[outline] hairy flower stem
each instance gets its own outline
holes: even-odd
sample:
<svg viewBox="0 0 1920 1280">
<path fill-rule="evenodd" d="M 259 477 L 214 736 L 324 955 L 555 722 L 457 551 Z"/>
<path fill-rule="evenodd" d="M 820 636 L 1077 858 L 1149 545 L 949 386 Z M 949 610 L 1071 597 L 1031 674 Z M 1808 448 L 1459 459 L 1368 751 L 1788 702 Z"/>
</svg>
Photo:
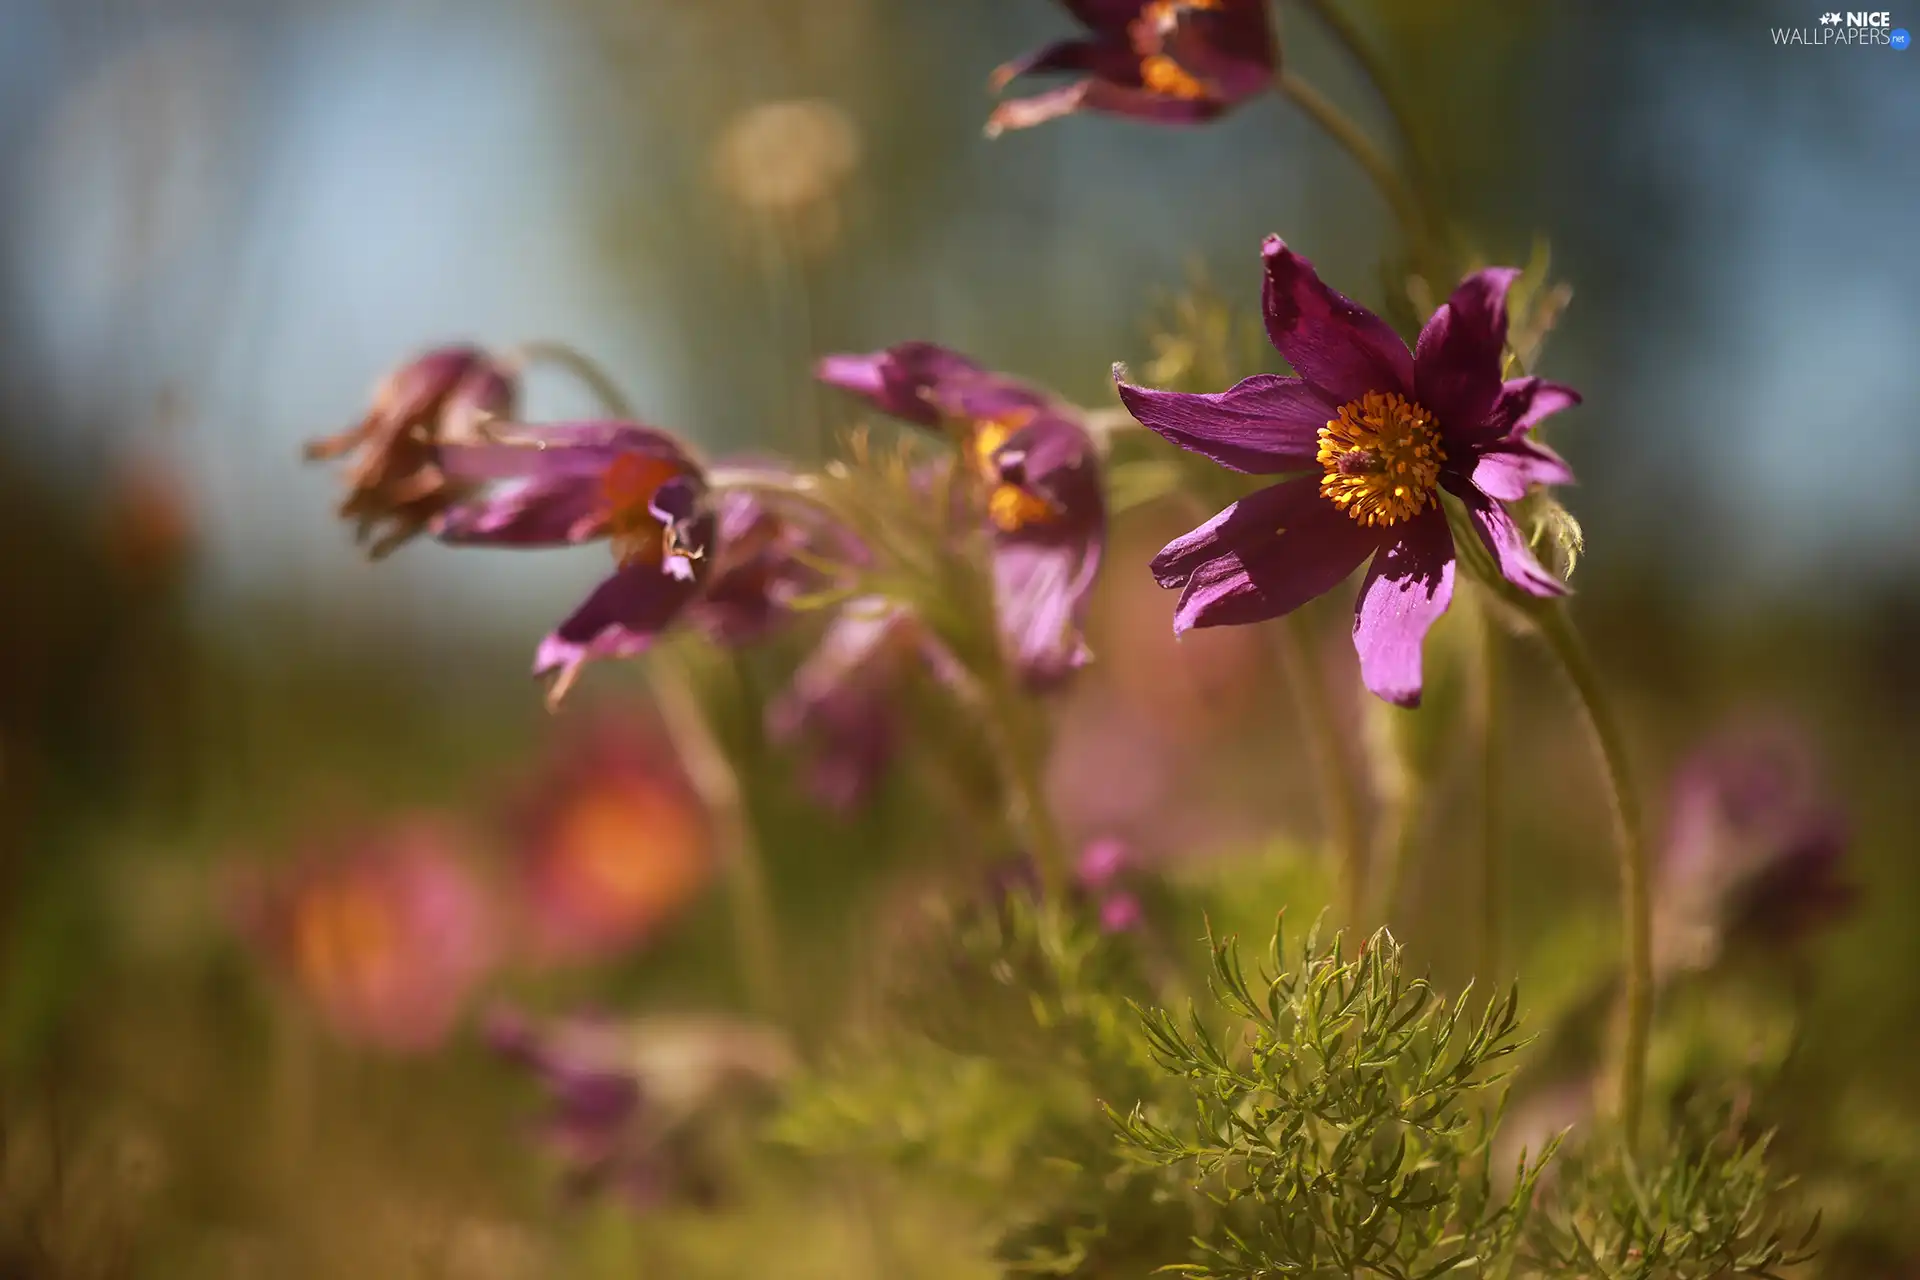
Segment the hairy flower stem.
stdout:
<svg viewBox="0 0 1920 1280">
<path fill-rule="evenodd" d="M 1415 260 L 1422 263 L 1435 279 L 1444 279 L 1445 271 L 1435 271 L 1438 258 L 1425 210 L 1400 177 L 1393 163 L 1360 125 L 1311 84 L 1284 68 L 1275 79 L 1278 91 L 1301 110 L 1362 167 L 1394 213 L 1414 250 Z"/>
<path fill-rule="evenodd" d="M 1483 607 L 1479 612 L 1481 651 L 1479 690 L 1479 731 L 1481 754 L 1481 831 L 1479 871 L 1481 948 L 1476 972 L 1486 981 L 1499 983 L 1503 971 L 1504 887 L 1501 865 L 1502 814 L 1501 761 L 1504 744 L 1499 722 L 1501 656 L 1499 627 Z"/>
<path fill-rule="evenodd" d="M 1619 845 L 1623 921 L 1625 937 L 1625 977 L 1617 1043 L 1618 1060 L 1611 1075 L 1617 1090 L 1616 1116 L 1630 1149 L 1637 1136 L 1643 1103 L 1652 1000 L 1651 914 L 1648 857 L 1640 805 L 1630 775 L 1624 741 L 1596 672 L 1565 605 L 1554 604 L 1535 611 L 1540 631 L 1577 693 L 1608 776 Z"/>
<path fill-rule="evenodd" d="M 665 654 L 654 654 L 646 665 L 657 709 L 689 779 L 712 816 L 728 895 L 737 966 L 756 1014 L 780 1024 L 788 1010 L 780 974 L 781 950 L 761 859 L 738 776 L 711 727 L 684 667 Z"/>
<path fill-rule="evenodd" d="M 1274 630 L 1275 647 L 1307 741 L 1319 797 L 1324 834 L 1334 848 L 1339 864 L 1343 918 L 1350 927 L 1358 927 L 1365 891 L 1365 853 L 1362 844 L 1354 782 L 1349 773 L 1320 676 L 1313 659 L 1309 624 L 1296 613 L 1283 619 Z"/>
<path fill-rule="evenodd" d="M 536 340 L 519 344 L 507 353 L 510 362 L 523 368 L 535 364 L 549 364 L 565 369 L 576 377 L 612 416 L 621 419 L 631 419 L 635 416 L 632 406 L 616 383 L 598 363 L 568 344 L 547 340 Z"/>
</svg>

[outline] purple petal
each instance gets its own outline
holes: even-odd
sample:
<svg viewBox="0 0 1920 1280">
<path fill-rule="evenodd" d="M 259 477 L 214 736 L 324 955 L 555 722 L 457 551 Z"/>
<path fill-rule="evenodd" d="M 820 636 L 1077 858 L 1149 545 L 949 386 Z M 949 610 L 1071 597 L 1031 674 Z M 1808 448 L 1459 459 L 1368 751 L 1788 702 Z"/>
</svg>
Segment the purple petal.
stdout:
<svg viewBox="0 0 1920 1280">
<path fill-rule="evenodd" d="M 1187 97 L 1158 93 L 1126 81 L 1102 78 L 1088 83 L 1081 104 L 1085 109 L 1156 123 L 1178 125 L 1203 123 L 1219 116 L 1230 104 L 1223 99 L 1211 96 Z M 1138 78 L 1137 69 L 1128 81 Z"/>
<path fill-rule="evenodd" d="M 1094 443 L 1080 420 L 1051 408 L 1015 431 L 996 448 L 991 459 L 1000 479 L 1045 497 L 1058 508 L 1080 506 L 1090 512 L 1104 507 L 1097 480 Z"/>
<path fill-rule="evenodd" d="M 1221 393 L 1191 394 L 1154 390 L 1121 382 L 1115 377 L 1122 401 L 1140 423 L 1183 449 L 1197 453 L 1233 470 L 1251 474 L 1273 474 L 1311 466 L 1317 450 L 1317 432 L 1332 418 L 1333 410 L 1303 379 L 1267 374 L 1256 375 Z"/>
<path fill-rule="evenodd" d="M 541 546 L 568 545 L 605 536 L 607 500 L 597 477 L 560 475 L 492 492 L 455 504 L 429 522 L 429 531 L 442 542 L 458 545 Z"/>
<path fill-rule="evenodd" d="M 1100 925 L 1103 932 L 1113 934 L 1130 932 L 1141 924 L 1144 918 L 1144 912 L 1138 897 L 1131 892 L 1122 891 L 1109 894 L 1101 900 L 1099 909 Z"/>
<path fill-rule="evenodd" d="M 1503 506 L 1471 483 L 1443 476 L 1443 483 L 1462 500 L 1480 537 L 1493 557 L 1503 577 L 1516 587 L 1537 597 L 1548 598 L 1567 595 L 1567 586 L 1539 564 L 1518 527 Z"/>
<path fill-rule="evenodd" d="M 1266 266 L 1264 307 L 1267 330 L 1274 346 L 1326 402 L 1339 407 L 1371 391 L 1411 395 L 1414 381 L 1414 359 L 1402 339 L 1376 315 L 1324 285 L 1309 261 L 1292 251 L 1278 236 L 1269 236 L 1263 249 Z"/>
<path fill-rule="evenodd" d="M 1497 444 L 1479 456 L 1471 476 L 1472 483 L 1491 497 L 1503 501 L 1519 501 L 1535 485 L 1551 486 L 1573 483 L 1573 473 L 1560 455 L 1545 446 L 1516 437 Z"/>
<path fill-rule="evenodd" d="M 1583 398 L 1573 388 L 1530 376 L 1504 382 L 1489 416 L 1489 436 L 1496 439 L 1509 439 L 1524 434 L 1546 418 L 1564 409 L 1580 404 Z"/>
<path fill-rule="evenodd" d="M 1363 681 L 1368 689 L 1387 702 L 1406 707 L 1418 707 L 1422 690 L 1422 645 L 1430 626 L 1449 608 L 1455 576 L 1454 546 L 1445 515 L 1437 503 L 1398 529 L 1400 539 L 1385 546 L 1374 558 L 1356 603 L 1353 633 Z"/>
<path fill-rule="evenodd" d="M 1162 585 L 1185 585 L 1173 619 L 1176 635 L 1196 627 L 1251 623 L 1281 616 L 1338 585 L 1380 542 L 1380 532 L 1366 528 L 1317 496 L 1317 478 L 1304 478 L 1252 494 L 1198 530 L 1168 546 L 1153 563 Z"/>
<path fill-rule="evenodd" d="M 1099 78 L 1110 78 L 1117 74 L 1125 77 L 1138 62 L 1125 42 L 1106 40 L 1069 40 L 1049 44 L 1023 57 L 1012 60 L 996 68 L 989 80 L 989 88 L 997 93 L 1013 80 L 1023 75 L 1062 72 L 1090 73 Z"/>
<path fill-rule="evenodd" d="M 633 656 L 645 651 L 696 594 L 695 582 L 672 575 L 653 565 L 641 562 L 621 568 L 600 583 L 579 607 L 541 642 L 535 657 L 534 675 L 554 677 L 549 699 L 556 701 L 564 695 L 585 663 L 597 659 Z"/>
<path fill-rule="evenodd" d="M 1045 539 L 1010 536 L 996 539 L 993 562 L 996 610 L 1001 633 L 1022 676 L 1032 685 L 1048 685 L 1084 665 L 1091 658 L 1080 629 L 1102 557 L 1099 538 Z"/>
<path fill-rule="evenodd" d="M 1161 49 L 1191 75 L 1214 89 L 1223 102 L 1238 102 L 1270 89 L 1279 57 L 1271 26 L 1268 0 L 1227 0 L 1217 8 L 1189 8 L 1178 12 L 1174 29 L 1163 37 Z"/>
<path fill-rule="evenodd" d="M 841 354 L 825 356 L 816 366 L 816 377 L 820 381 L 863 396 L 886 413 L 923 426 L 938 426 L 941 411 L 927 398 L 949 380 L 975 377 L 986 370 L 962 355 L 932 343 L 912 341 L 867 354 Z"/>
<path fill-rule="evenodd" d="M 1110 836 L 1092 841 L 1084 847 L 1076 866 L 1075 878 L 1082 888 L 1095 889 L 1105 887 L 1117 879 L 1131 864 L 1130 851 L 1125 841 Z"/>
<path fill-rule="evenodd" d="M 1444 437 L 1482 445 L 1500 437 L 1488 421 L 1502 389 L 1502 365 L 1508 325 L 1505 297 L 1519 271 L 1513 268 L 1487 268 L 1467 276 L 1424 326 L 1417 343 L 1415 359 L 1416 400 L 1438 416 Z"/>
<path fill-rule="evenodd" d="M 1066 8 L 1082 23 L 1093 30 L 1112 34 L 1125 35 L 1130 24 L 1139 17 L 1145 5 L 1145 0 L 1062 0 Z"/>
</svg>

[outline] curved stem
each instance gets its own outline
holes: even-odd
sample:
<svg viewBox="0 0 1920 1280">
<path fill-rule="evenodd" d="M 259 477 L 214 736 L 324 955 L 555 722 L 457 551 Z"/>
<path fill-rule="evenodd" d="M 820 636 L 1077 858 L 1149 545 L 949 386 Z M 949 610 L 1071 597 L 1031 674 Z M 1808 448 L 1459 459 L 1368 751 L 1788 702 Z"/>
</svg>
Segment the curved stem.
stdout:
<svg viewBox="0 0 1920 1280">
<path fill-rule="evenodd" d="M 1400 178 L 1392 162 L 1360 125 L 1317 89 L 1290 70 L 1283 69 L 1276 78 L 1276 86 L 1281 94 L 1301 109 L 1363 168 L 1397 217 L 1405 232 L 1422 256 L 1428 256 L 1429 236 L 1422 207 Z"/>
<path fill-rule="evenodd" d="M 1501 848 L 1502 825 L 1501 760 L 1504 745 L 1499 722 L 1500 686 L 1500 637 L 1498 625 L 1484 607 L 1480 610 L 1481 644 L 1480 698 L 1481 796 L 1482 820 L 1479 869 L 1481 952 L 1477 971 L 1489 983 L 1502 981 L 1504 923 Z"/>
<path fill-rule="evenodd" d="M 1430 228 L 1438 229 L 1439 221 L 1432 167 L 1427 161 L 1413 112 L 1399 90 L 1396 81 L 1357 27 L 1333 0 L 1301 0 L 1344 49 L 1371 84 L 1391 119 L 1405 151 L 1414 197 L 1427 216 Z"/>
<path fill-rule="evenodd" d="M 1630 775 L 1624 741 L 1594 667 L 1563 603 L 1537 611 L 1541 633 L 1578 694 L 1610 783 L 1619 848 L 1622 909 L 1625 937 L 1625 977 L 1614 1079 L 1617 1089 L 1617 1118 L 1630 1146 L 1636 1138 L 1643 1104 L 1652 1001 L 1651 915 L 1648 854 L 1643 833 L 1642 813 Z"/>
<path fill-rule="evenodd" d="M 1345 922 L 1357 930 L 1365 886 L 1365 856 L 1360 839 L 1360 822 L 1354 788 L 1342 755 L 1331 709 L 1311 657 L 1310 634 L 1306 623 L 1297 613 L 1282 620 L 1275 630 L 1276 650 L 1307 739 L 1326 837 L 1333 846 L 1340 864 L 1340 888 Z"/>
<path fill-rule="evenodd" d="M 543 363 L 562 367 L 578 378 L 613 417 L 621 419 L 635 418 L 632 406 L 611 376 L 595 361 L 570 345 L 553 340 L 534 340 L 514 346 L 507 354 L 509 360 L 523 367 Z"/>
<path fill-rule="evenodd" d="M 757 1013 L 773 1022 L 783 1021 L 788 1010 L 779 970 L 781 950 L 758 847 L 737 774 L 715 734 L 683 668 L 664 654 L 657 654 L 645 664 L 657 709 L 691 783 L 712 815 L 728 894 L 738 969 Z"/>
</svg>

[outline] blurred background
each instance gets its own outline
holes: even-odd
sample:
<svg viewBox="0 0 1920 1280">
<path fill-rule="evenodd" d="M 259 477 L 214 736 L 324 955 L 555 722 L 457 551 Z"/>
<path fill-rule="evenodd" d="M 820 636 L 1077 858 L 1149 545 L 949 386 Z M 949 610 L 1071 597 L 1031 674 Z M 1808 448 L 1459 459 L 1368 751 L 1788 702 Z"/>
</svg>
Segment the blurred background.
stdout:
<svg viewBox="0 0 1920 1280">
<path fill-rule="evenodd" d="M 536 1099 L 474 1036 L 467 1013 L 503 997 L 544 1009 L 737 1010 L 721 908 L 698 867 L 699 824 L 626 673 L 596 671 L 558 718 L 525 675 L 533 643 L 603 570 L 603 549 L 518 557 L 416 545 L 370 567 L 332 516 L 336 483 L 299 446 L 356 422 L 381 375 L 437 342 L 558 339 L 595 355 L 651 420 L 711 449 L 810 453 L 854 416 L 807 375 L 815 355 L 926 337 L 1105 407 L 1111 362 L 1151 360 L 1156 319 L 1197 280 L 1236 309 L 1256 306 L 1259 240 L 1280 230 L 1339 288 L 1376 303 L 1391 223 L 1347 158 L 1276 98 L 1190 133 L 1085 117 L 987 142 L 988 71 L 1071 26 L 1050 0 L 393 0 L 0 0 L 0 1200 L 0 1276 L 745 1274 L 743 1261 L 684 1229 L 563 1200 L 526 1136 Z M 1920 261 L 1907 244 L 1920 198 L 1920 53 L 1775 46 L 1768 28 L 1817 22 L 1793 4 L 1349 1 L 1346 7 L 1408 90 L 1451 204 L 1488 261 L 1525 261 L 1543 238 L 1573 296 L 1544 368 L 1587 394 L 1551 435 L 1580 475 L 1580 617 L 1624 704 L 1644 786 L 1657 803 L 1674 762 L 1724 724 L 1793 722 L 1850 815 L 1860 907 L 1811 957 L 1804 1008 L 1833 1109 L 1889 1147 L 1859 1159 L 1920 1165 L 1920 1127 L 1890 1119 L 1920 1037 L 1920 816 L 1911 787 L 1920 763 Z M 1316 831 L 1303 752 L 1264 649 L 1241 634 L 1173 641 L 1143 561 L 1182 521 L 1156 509 L 1118 529 L 1088 674 L 1064 718 L 1053 781 L 1076 836 L 1121 835 L 1156 856 L 1226 853 Z M 498 880 L 520 874 L 543 811 L 598 768 L 657 780 L 638 817 L 593 809 L 566 831 L 633 821 L 651 860 L 591 963 L 550 957 L 482 981 L 486 942 L 391 1024 L 310 1016 L 259 934 L 289 891 L 259 885 L 406 817 L 427 924 L 366 925 L 425 937 L 485 935 L 478 898 L 432 880 L 449 847 Z M 774 888 L 812 1026 L 832 1026 L 862 970 L 861 942 L 898 887 L 941 853 L 923 833 L 936 786 L 908 775 L 852 819 L 813 807 L 738 715 Z M 1612 928 L 1605 802 L 1553 674 L 1516 645 L 1507 908 L 1511 964 L 1531 981 Z M 1445 831 L 1474 819 L 1470 795 L 1439 808 L 1433 856 L 1410 873 L 1396 926 L 1455 980 L 1473 955 L 1435 926 L 1468 901 Z M 1282 5 L 1288 63 L 1382 129 L 1365 83 L 1310 18 Z M 831 1274 L 849 1226 L 830 1217 L 794 1224 L 787 1275 Z M 529 417 L 581 416 L 593 403 L 561 376 L 528 385 Z M 1349 681 L 1343 603 L 1318 610 L 1329 671 Z M 295 976 L 358 963 L 294 942 Z M 736 673 L 741 708 L 778 685 L 772 671 Z M 640 763 L 582 765 L 608 732 Z M 352 936 L 361 886 L 327 899 Z M 1355 759 L 1364 752 L 1357 697 L 1342 706 Z"/>
</svg>

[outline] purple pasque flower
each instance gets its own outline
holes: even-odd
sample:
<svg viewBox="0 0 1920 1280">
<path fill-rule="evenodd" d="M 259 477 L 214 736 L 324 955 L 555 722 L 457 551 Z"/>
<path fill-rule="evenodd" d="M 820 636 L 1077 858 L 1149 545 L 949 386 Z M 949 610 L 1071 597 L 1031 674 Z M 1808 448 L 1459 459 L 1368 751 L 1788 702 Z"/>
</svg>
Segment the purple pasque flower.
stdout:
<svg viewBox="0 0 1920 1280">
<path fill-rule="evenodd" d="M 1144 910 L 1140 899 L 1130 886 L 1136 871 L 1136 860 L 1125 842 L 1113 837 L 1103 837 L 1084 846 L 1075 868 L 1075 885 L 1096 904 L 1102 932 L 1111 933 L 1129 932 L 1139 927 L 1144 919 Z"/>
<path fill-rule="evenodd" d="M 1269 87 L 1277 71 L 1279 56 L 1265 0 L 1063 0 L 1067 7 L 1088 29 L 1087 37 L 1057 42 L 996 69 L 990 83 L 996 93 L 1022 74 L 1050 72 L 1076 73 L 1080 78 L 1060 88 L 1001 103 L 990 116 L 987 133 L 1025 128 L 1085 109 L 1164 123 L 1187 124 L 1209 120 Z"/>
<path fill-rule="evenodd" d="M 534 674 L 550 679 L 549 702 L 558 703 L 590 660 L 641 654 L 697 598 L 716 535 L 702 469 L 675 438 L 631 421 L 605 421 L 496 429 L 492 443 L 442 447 L 438 464 L 447 475 L 477 488 L 476 494 L 436 515 L 429 528 L 442 542 L 465 545 L 548 547 L 597 540 L 609 541 L 618 567 L 538 646 Z"/>
<path fill-rule="evenodd" d="M 490 419 L 512 417 L 518 393 L 518 372 L 513 366 L 474 346 L 454 345 L 425 352 L 385 377 L 375 390 L 371 407 L 357 427 L 306 444 L 305 456 L 314 461 L 355 455 L 346 472 L 347 492 L 337 511 L 341 518 L 356 522 L 356 537 L 375 558 L 383 556 L 425 529 L 432 519 L 463 494 L 462 487 L 444 474 L 439 465 L 439 448 L 443 443 L 475 439 L 479 426 Z"/>
<path fill-rule="evenodd" d="M 465 839 L 451 824 L 433 815 L 415 815 L 339 834 L 304 854 L 289 869 L 243 882 L 236 917 L 242 933 L 343 1038 L 393 1052 L 414 1053 L 438 1047 L 457 1022 L 473 989 L 496 958 L 496 914 L 484 888 L 468 864 Z"/>
<path fill-rule="evenodd" d="M 501 1057 L 530 1071 L 547 1091 L 550 1105 L 538 1131 L 542 1143 L 561 1165 L 566 1189 L 576 1197 L 608 1192 L 622 1196 L 632 1208 L 648 1208 L 669 1200 L 712 1201 L 719 1183 L 700 1142 L 700 1121 L 726 1105 L 751 1098 L 791 1072 L 795 1061 L 786 1040 L 765 1028 L 723 1019 L 651 1019 L 632 1024 L 579 1015 L 540 1024 L 511 1009 L 497 1009 L 488 1016 L 483 1034 Z"/>
<path fill-rule="evenodd" d="M 1161 586 L 1180 589 L 1174 631 L 1275 619 L 1334 587 L 1371 557 L 1357 602 L 1353 632 L 1364 682 L 1377 696 L 1401 706 L 1418 706 L 1422 687 L 1421 650 L 1426 631 L 1451 603 L 1457 555 L 1439 493 L 1457 496 L 1505 580 L 1539 598 L 1565 594 L 1565 586 L 1538 563 L 1502 502 L 1520 499 L 1532 485 L 1567 483 L 1572 475 L 1561 458 L 1526 437 L 1539 420 L 1580 401 L 1574 390 L 1533 377 L 1503 380 L 1507 291 L 1517 271 L 1491 267 L 1468 276 L 1427 322 L 1413 351 L 1378 317 L 1324 285 L 1310 264 L 1275 236 L 1266 241 L 1264 308 L 1269 337 L 1298 376 L 1256 375 L 1223 392 L 1200 396 L 1119 384 L 1122 399 L 1139 422 L 1181 447 L 1250 474 L 1305 473 L 1251 494 L 1163 549 L 1151 564 Z"/>
<path fill-rule="evenodd" d="M 1663 971 L 1705 967 L 1732 944 L 1771 949 L 1790 944 L 1847 911 L 1856 895 L 1844 876 L 1844 861 L 1851 835 L 1845 812 L 1824 792 L 1811 751 L 1798 735 L 1777 725 L 1730 733 L 1696 751 L 1677 771 L 1672 789 L 1667 833 L 1658 875 L 1659 888 L 1655 938 L 1656 962 Z"/>
<path fill-rule="evenodd" d="M 910 610 L 886 600 L 865 596 L 841 606 L 813 651 L 798 668 L 789 687 L 767 706 L 766 723 L 769 737 L 778 743 L 804 749 L 804 785 L 822 804 L 844 812 L 857 807 L 869 797 L 892 760 L 900 740 L 900 695 L 903 682 L 915 668 L 926 668 L 950 682 L 960 679 L 956 661 Z"/>
<path fill-rule="evenodd" d="M 1022 676 L 1031 686 L 1052 684 L 1089 660 L 1082 629 L 1105 546 L 1106 512 L 1094 442 L 1073 406 L 1016 379 L 988 371 L 962 355 L 927 342 L 909 342 L 865 355 L 830 355 L 819 364 L 817 375 L 823 382 L 860 394 L 886 412 L 920 426 L 941 430 L 957 442 L 966 468 L 977 481 L 992 539 L 996 608 L 1001 637 Z"/>
<path fill-rule="evenodd" d="M 720 645 L 739 646 L 760 641 L 790 619 L 795 601 L 826 586 L 821 561 L 855 557 L 850 539 L 823 527 L 813 512 L 800 516 L 769 503 L 760 493 L 743 489 L 723 490 L 715 499 L 717 548 L 701 592 L 689 608 L 685 621 Z"/>
</svg>

